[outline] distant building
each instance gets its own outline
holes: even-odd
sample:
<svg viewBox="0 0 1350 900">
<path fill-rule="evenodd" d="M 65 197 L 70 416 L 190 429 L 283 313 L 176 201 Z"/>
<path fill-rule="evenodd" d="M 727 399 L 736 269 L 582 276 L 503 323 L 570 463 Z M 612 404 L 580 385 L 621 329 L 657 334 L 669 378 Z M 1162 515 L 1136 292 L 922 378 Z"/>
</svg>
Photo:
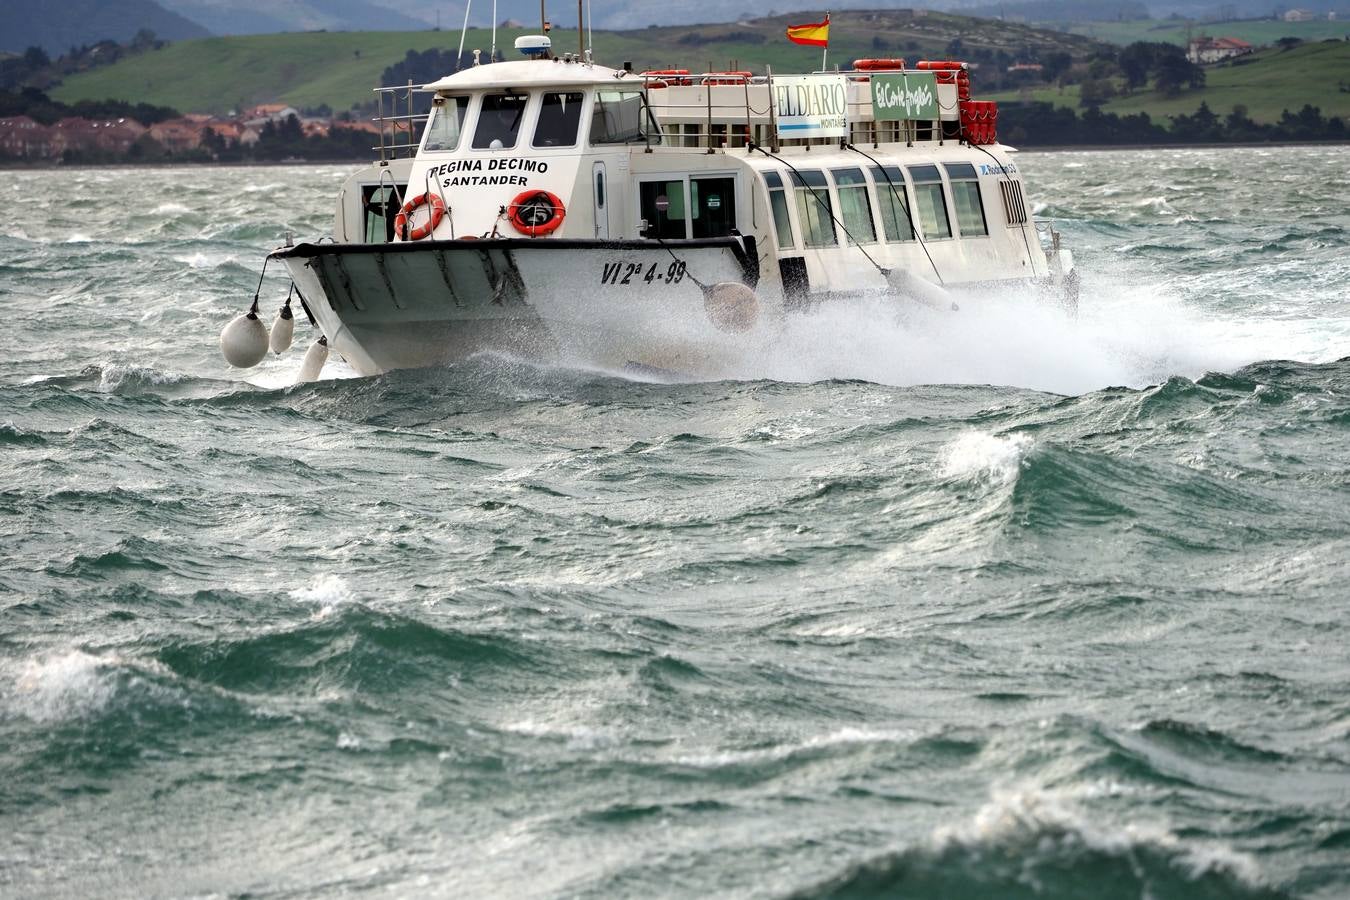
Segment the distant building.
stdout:
<svg viewBox="0 0 1350 900">
<path fill-rule="evenodd" d="M 1006 72 L 1015 74 L 1016 73 L 1039 74 L 1043 71 L 1043 65 L 1038 63 L 1015 63 L 1007 67 Z"/>
<path fill-rule="evenodd" d="M 195 149 L 201 145 L 204 124 L 185 117 L 158 123 L 150 127 L 149 132 L 150 136 L 170 152 L 183 152 Z"/>
<path fill-rule="evenodd" d="M 1282 17 L 1285 22 L 1301 22 L 1312 21 L 1317 18 L 1317 14 L 1311 11 L 1304 9 L 1293 9 L 1285 12 Z"/>
<path fill-rule="evenodd" d="M 50 150 L 50 142 L 49 129 L 27 116 L 0 118 L 0 156 L 34 159 L 48 157 Z"/>
<path fill-rule="evenodd" d="M 244 119 L 246 124 L 259 129 L 269 121 L 280 124 L 290 117 L 301 118 L 300 112 L 293 107 L 285 104 L 277 103 L 275 104 L 263 104 L 254 107 L 245 114 Z"/>
<path fill-rule="evenodd" d="M 1187 49 L 1187 57 L 1190 62 L 1201 65 L 1214 63 L 1252 53 L 1254 49 L 1250 43 L 1234 38 L 1227 37 L 1213 38 L 1203 36 L 1190 40 Z"/>
<path fill-rule="evenodd" d="M 68 117 L 57 122 L 50 130 L 50 156 L 59 156 L 68 150 L 77 152 L 97 150 L 115 154 L 125 154 L 141 135 L 145 134 L 147 129 L 134 120 L 122 118 L 114 120 L 93 120 L 77 117 Z"/>
</svg>

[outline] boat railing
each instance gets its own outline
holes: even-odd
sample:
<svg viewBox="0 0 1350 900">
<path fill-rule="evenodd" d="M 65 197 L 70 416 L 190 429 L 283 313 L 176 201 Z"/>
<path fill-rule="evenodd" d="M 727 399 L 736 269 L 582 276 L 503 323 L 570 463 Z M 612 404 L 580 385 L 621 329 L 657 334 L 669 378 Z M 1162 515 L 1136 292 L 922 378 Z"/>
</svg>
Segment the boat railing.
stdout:
<svg viewBox="0 0 1350 900">
<path fill-rule="evenodd" d="M 371 120 L 378 129 L 379 143 L 370 148 L 378 153 L 381 162 L 391 159 L 415 156 L 420 142 L 420 127 L 429 118 L 429 114 L 416 112 L 415 96 L 421 94 L 434 94 L 435 92 L 422 85 L 416 85 L 410 79 L 406 85 L 375 88 L 376 98 L 376 112 Z"/>
<path fill-rule="evenodd" d="M 770 85 L 772 76 L 733 72 L 690 73 L 680 69 L 641 74 L 651 109 L 663 126 L 667 146 L 708 150 L 744 148 L 750 142 L 766 146 L 836 145 L 840 138 L 785 138 L 775 141 L 776 117 Z M 912 120 L 874 120 L 870 96 L 845 101 L 850 144 L 907 143 L 935 139 L 941 134 L 932 121 Z M 857 82 L 863 82 L 874 72 L 844 71 L 812 74 L 844 75 Z M 671 91 L 670 88 L 697 88 L 697 91 Z"/>
</svg>

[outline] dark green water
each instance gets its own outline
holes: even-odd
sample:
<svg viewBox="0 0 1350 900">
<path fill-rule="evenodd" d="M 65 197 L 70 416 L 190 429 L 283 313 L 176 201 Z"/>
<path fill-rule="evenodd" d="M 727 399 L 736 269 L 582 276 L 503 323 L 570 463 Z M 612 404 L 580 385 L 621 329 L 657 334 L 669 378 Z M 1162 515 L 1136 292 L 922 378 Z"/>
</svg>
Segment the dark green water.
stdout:
<svg viewBox="0 0 1350 900">
<path fill-rule="evenodd" d="M 747 360 L 743 381 L 663 385 L 594 370 L 486 356 L 460 367 L 289 387 L 299 350 L 243 382 L 219 361 L 214 335 L 250 294 L 260 256 L 283 228 L 322 231 L 342 169 L 45 172 L 10 176 L 0 248 L 0 896 L 1019 897 L 1222 898 L 1350 896 L 1350 252 L 1344 148 L 1023 155 L 1035 198 L 1075 247 L 1086 278 L 1078 321 L 1012 297 L 935 320 L 878 302 L 824 311 L 787 333 L 782 351 Z M 176 199 L 143 201 L 148 178 Z"/>
</svg>

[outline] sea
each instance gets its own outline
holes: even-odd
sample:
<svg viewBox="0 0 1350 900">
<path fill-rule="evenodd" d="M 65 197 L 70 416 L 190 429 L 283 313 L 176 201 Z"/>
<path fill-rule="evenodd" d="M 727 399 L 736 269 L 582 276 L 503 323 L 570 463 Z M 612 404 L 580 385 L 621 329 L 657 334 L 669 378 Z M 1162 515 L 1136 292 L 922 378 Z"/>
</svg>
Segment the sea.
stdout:
<svg viewBox="0 0 1350 900">
<path fill-rule="evenodd" d="M 361 378 L 334 359 L 316 384 L 292 384 L 313 331 L 301 320 L 296 347 L 245 373 L 222 362 L 216 336 L 253 299 L 264 254 L 285 239 L 326 235 L 346 166 L 94 168 L 6 171 L 0 194 L 0 897 L 1339 898 L 1350 896 L 1350 202 L 1345 146 L 1018 153 L 1036 215 L 1060 231 L 1083 274 L 1079 314 L 1014 294 L 941 315 L 888 296 L 825 305 L 804 314 L 732 378 L 706 381 L 485 353 L 458 365 Z M 288 287 L 273 269 L 261 287 L 268 322 Z"/>
</svg>

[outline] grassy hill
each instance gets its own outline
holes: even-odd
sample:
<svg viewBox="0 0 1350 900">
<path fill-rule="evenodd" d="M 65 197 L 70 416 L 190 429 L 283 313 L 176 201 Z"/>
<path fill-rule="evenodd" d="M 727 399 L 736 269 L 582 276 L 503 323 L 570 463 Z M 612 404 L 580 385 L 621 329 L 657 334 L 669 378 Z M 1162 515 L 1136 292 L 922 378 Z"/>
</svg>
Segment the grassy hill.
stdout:
<svg viewBox="0 0 1350 900">
<path fill-rule="evenodd" d="M 1233 63 L 1206 68 L 1206 85 L 1203 89 L 1184 92 L 1176 97 L 1166 97 L 1155 91 L 1139 91 L 1131 95 L 1117 98 L 1102 106 L 1103 111 L 1121 114 L 1146 112 L 1156 121 L 1164 121 L 1164 116 L 1193 113 L 1203 100 L 1216 114 L 1225 115 L 1238 103 L 1247 107 L 1249 116 L 1257 122 L 1270 123 L 1278 120 L 1283 110 L 1298 111 L 1305 103 L 1319 107 L 1324 115 L 1350 119 L 1350 93 L 1340 90 L 1340 82 L 1350 83 L 1350 41 L 1307 43 L 1287 51 L 1276 49 L 1264 50 Z M 1009 101 L 1023 99 L 1047 101 L 1059 105 L 1077 108 L 1079 99 L 1077 85 L 1061 89 L 1053 86 L 1028 92 L 1008 92 L 991 95 L 990 99 Z"/>
<path fill-rule="evenodd" d="M 384 69 L 402 59 L 407 50 L 457 49 L 458 31 L 424 32 L 355 32 L 275 34 L 184 41 L 72 77 L 48 93 L 65 102 L 111 98 L 173 106 L 184 111 L 223 112 L 262 102 L 283 101 L 300 107 L 327 104 L 337 111 L 369 101 Z M 1020 59 L 1031 53 L 1067 52 L 1079 60 L 1097 45 L 1089 38 L 1010 23 L 910 10 L 839 12 L 832 17 L 831 64 L 861 57 L 904 56 L 912 60 L 944 56 L 951 41 L 961 40 L 963 58 L 991 58 L 1000 52 Z M 618 32 L 595 32 L 596 59 L 612 66 L 631 59 L 638 69 L 681 66 L 693 69 L 734 67 L 761 71 L 767 63 L 778 72 L 811 71 L 820 65 L 819 49 L 791 44 L 782 35 L 788 23 L 802 21 L 800 13 L 728 24 L 660 27 Z M 577 32 L 557 29 L 551 34 L 557 51 L 571 51 L 577 46 Z M 498 49 L 510 57 L 514 38 L 531 29 L 511 29 L 498 31 Z M 491 42 L 488 30 L 470 30 L 465 47 L 487 50 Z"/>
<path fill-rule="evenodd" d="M 1138 41 L 1165 42 L 1185 46 L 1189 36 L 1231 37 L 1244 40 L 1256 46 L 1271 44 L 1284 37 L 1295 37 L 1308 41 L 1317 41 L 1325 39 L 1342 39 L 1350 30 L 1350 23 L 1339 21 L 1288 22 L 1273 20 L 1252 20 L 1211 23 L 1148 19 L 1120 22 L 1091 22 L 1066 26 L 1066 30 L 1106 42 L 1125 45 Z"/>
</svg>

